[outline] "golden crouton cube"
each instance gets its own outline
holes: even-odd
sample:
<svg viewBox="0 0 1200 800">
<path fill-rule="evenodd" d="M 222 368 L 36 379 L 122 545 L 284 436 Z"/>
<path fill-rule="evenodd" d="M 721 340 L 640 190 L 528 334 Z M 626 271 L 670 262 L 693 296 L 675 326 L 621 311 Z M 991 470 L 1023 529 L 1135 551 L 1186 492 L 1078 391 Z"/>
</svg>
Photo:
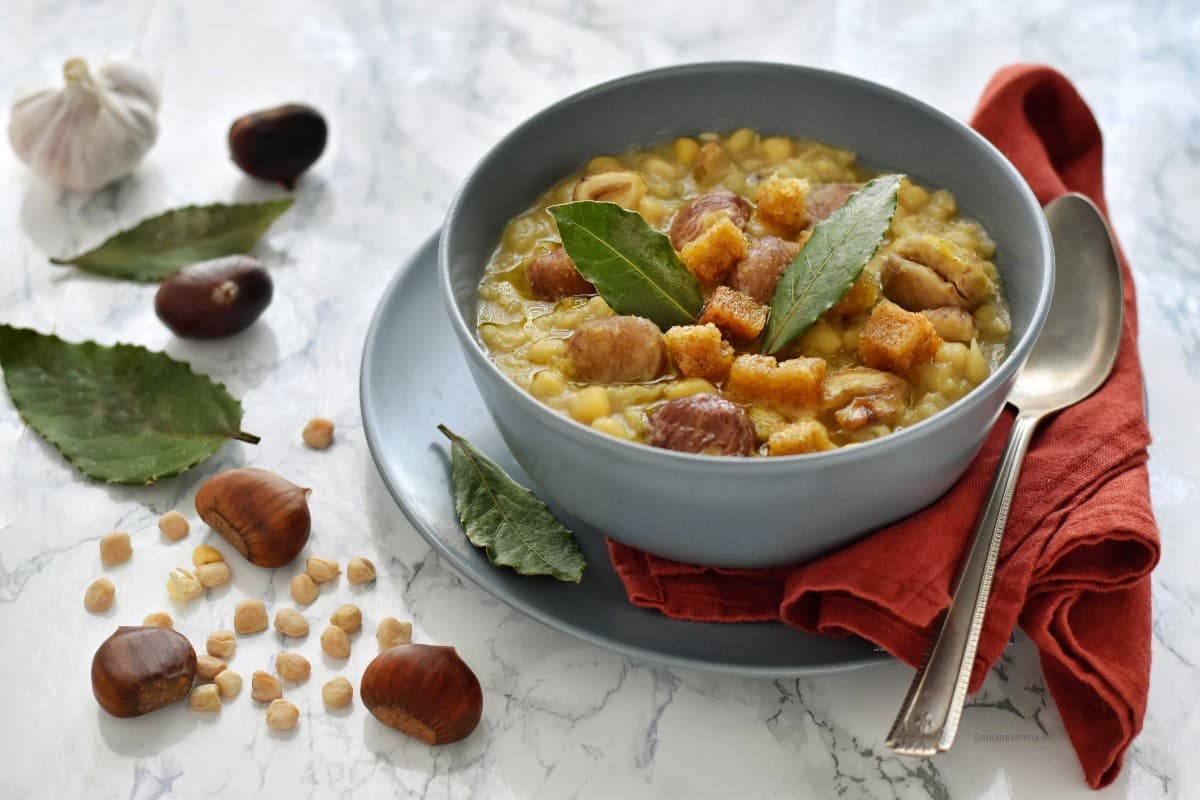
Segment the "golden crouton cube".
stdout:
<svg viewBox="0 0 1200 800">
<path fill-rule="evenodd" d="M 698 377 L 713 383 L 721 383 L 726 379 L 734 359 L 733 347 L 722 338 L 720 330 L 710 323 L 701 325 L 676 326 L 669 329 L 663 336 L 671 360 L 680 374 L 686 377 Z"/>
<path fill-rule="evenodd" d="M 822 358 L 798 357 L 780 362 L 768 355 L 744 354 L 735 358 L 725 385 L 725 396 L 736 402 L 763 406 L 785 413 L 822 409 L 823 404 L 823 383 L 827 364 Z"/>
<path fill-rule="evenodd" d="M 814 419 L 803 419 L 780 429 L 771 434 L 768 439 L 768 455 L 775 456 L 801 454 L 833 449 L 834 445 L 829 439 L 827 430 L 824 425 Z"/>
<path fill-rule="evenodd" d="M 809 221 L 806 206 L 808 183 L 802 179 L 790 178 L 783 178 L 773 175 L 759 185 L 755 197 L 759 218 L 769 227 L 786 236 L 793 236 L 805 227 Z"/>
<path fill-rule="evenodd" d="M 699 319 L 699 324 L 714 324 L 731 342 L 748 343 L 755 340 L 766 325 L 768 309 L 747 295 L 722 284 L 717 287 L 709 298 Z"/>
<path fill-rule="evenodd" d="M 884 302 L 876 306 L 859 336 L 859 353 L 865 366 L 890 371 L 901 375 L 909 373 L 914 367 L 929 362 L 942 342 L 930 320 L 920 312 L 909 312 L 890 302 Z"/>
<path fill-rule="evenodd" d="M 720 282 L 738 262 L 745 258 L 748 252 L 748 243 L 745 235 L 739 227 L 726 216 L 721 216 L 695 239 L 683 247 L 679 254 L 682 261 L 702 284 L 710 285 Z"/>
<path fill-rule="evenodd" d="M 879 287 L 875 280 L 869 275 L 864 273 L 853 283 L 845 295 L 826 312 L 832 317 L 841 318 L 853 317 L 871 309 L 879 298 Z"/>
</svg>

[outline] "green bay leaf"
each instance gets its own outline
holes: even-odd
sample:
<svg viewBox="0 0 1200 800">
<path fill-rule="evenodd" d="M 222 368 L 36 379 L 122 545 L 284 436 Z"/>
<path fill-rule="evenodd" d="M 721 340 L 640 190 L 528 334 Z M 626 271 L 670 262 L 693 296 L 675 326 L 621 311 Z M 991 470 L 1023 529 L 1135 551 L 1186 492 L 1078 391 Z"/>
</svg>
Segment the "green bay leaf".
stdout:
<svg viewBox="0 0 1200 800">
<path fill-rule="evenodd" d="M 820 316 L 842 298 L 874 255 L 888 230 L 895 212 L 901 175 L 886 175 L 871 181 L 847 199 L 843 206 L 813 228 L 812 235 L 783 274 L 772 297 L 768 322 L 763 340 L 763 352 L 777 353 L 809 328 Z"/>
<path fill-rule="evenodd" d="M 27 329 L 0 324 L 0 363 L 11 400 L 23 419 L 82 473 L 100 481 L 124 484 L 148 484 L 180 473 L 218 451 L 231 438 L 257 444 L 258 438 L 241 431 L 242 407 L 223 386 L 193 372 L 188 365 L 139 346 L 120 344 L 110 347 L 91 342 L 72 343 Z"/>
<path fill-rule="evenodd" d="M 292 197 L 263 202 L 246 204 L 191 206 L 171 210 L 142 221 L 135 226 L 111 237 L 94 249 L 69 259 L 50 259 L 54 264 L 71 265 L 107 277 L 146 282 L 161 281 L 183 266 L 223 256 L 249 252 L 271 223 L 294 204 Z"/>
<path fill-rule="evenodd" d="M 586 562 L 571 533 L 531 491 L 517 483 L 498 465 L 466 440 L 442 425 L 437 428 L 451 441 L 451 465 L 456 510 L 469 541 L 484 550 L 491 564 L 510 567 L 522 575 L 549 575 L 561 581 L 580 583 Z"/>
<path fill-rule="evenodd" d="M 650 227 L 640 215 L 611 202 L 578 201 L 549 207 L 549 211 L 555 220 L 566 252 L 579 270 L 595 287 L 604 301 L 619 314 L 640 316 L 651 320 L 664 330 L 674 325 L 694 324 L 702 311 L 703 298 L 697 281 L 675 252 L 668 237 Z"/>
</svg>

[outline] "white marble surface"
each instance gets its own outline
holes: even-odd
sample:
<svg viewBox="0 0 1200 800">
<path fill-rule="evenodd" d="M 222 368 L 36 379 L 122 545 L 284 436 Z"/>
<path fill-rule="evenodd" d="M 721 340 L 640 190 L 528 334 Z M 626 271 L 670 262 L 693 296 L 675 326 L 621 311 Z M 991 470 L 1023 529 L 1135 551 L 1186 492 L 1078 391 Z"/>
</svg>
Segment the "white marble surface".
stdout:
<svg viewBox="0 0 1200 800">
<path fill-rule="evenodd" d="M 1156 574 L 1153 682 L 1146 725 L 1108 797 L 1192 797 L 1200 794 L 1200 767 L 1192 749 L 1200 737 L 1200 591 L 1195 583 L 1198 425 L 1193 409 L 1200 387 L 1199 266 L 1200 17 L 1193 2 L 1002 3 L 834 2 L 689 3 L 499 2 L 341 2 L 337 0 L 5 2 L 0 25 L 0 96 L 55 78 L 65 57 L 128 51 L 159 69 L 164 93 L 161 140 L 135 176 L 90 198 L 58 194 L 35 181 L 4 146 L 0 152 L 0 319 L 82 339 L 133 341 L 168 352 L 225 381 L 247 406 L 246 428 L 264 436 L 258 449 L 233 444 L 196 472 L 150 489 L 108 488 L 81 479 L 0 400 L 0 693 L 0 798 L 130 797 L 729 798 L 738 797 L 1054 798 L 1089 795 L 1029 643 L 1019 636 L 968 711 L 956 749 L 932 761 L 893 758 L 880 742 L 912 673 L 897 663 L 857 674 L 776 682 L 723 677 L 633 662 L 529 621 L 470 585 L 432 554 L 389 499 L 367 454 L 357 404 L 357 363 L 367 321 L 386 279 L 437 224 L 456 185 L 487 147 L 525 116 L 568 92 L 629 71 L 688 60 L 757 57 L 840 69 L 894 85 L 965 118 L 991 72 L 1010 61 L 1045 60 L 1069 73 L 1093 106 L 1107 135 L 1106 168 L 1114 222 L 1137 271 L 1153 433 L 1153 489 L 1165 554 Z M 360 591 L 340 582 L 306 612 L 315 621 L 353 597 L 370 621 L 343 673 L 355 682 L 374 650 L 372 621 L 387 613 L 414 620 L 417 640 L 456 644 L 483 681 L 486 709 L 480 730 L 463 743 L 434 750 L 384 729 L 360 707 L 334 716 L 321 709 L 319 687 L 335 671 L 320 655 L 315 634 L 298 647 L 314 661 L 314 679 L 286 692 L 303 710 L 293 734 L 271 733 L 245 693 L 213 719 L 178 706 L 134 722 L 114 720 L 96 709 L 87 679 L 91 653 L 116 625 L 165 607 L 194 642 L 229 622 L 234 604 L 247 594 L 283 603 L 294 567 L 266 572 L 235 563 L 234 584 L 184 608 L 168 604 L 164 575 L 211 535 L 198 526 L 184 545 L 163 544 L 153 523 L 168 508 L 188 512 L 201 477 L 249 460 L 315 487 L 313 551 L 338 558 L 367 554 L 381 567 L 377 587 Z M 298 204 L 261 248 L 277 277 L 277 296 L 260 324 L 234 341 L 198 345 L 175 340 L 153 315 L 151 287 L 90 278 L 47 263 L 165 206 L 275 195 L 241 175 L 225 156 L 224 132 L 236 114 L 296 98 L 322 107 L 332 124 L 330 148 L 298 191 Z M 96 540 L 113 528 L 133 532 L 133 562 L 106 572 L 99 567 Z M 119 585 L 116 609 L 97 618 L 82 611 L 82 588 L 104 571 Z M 303 449 L 298 430 L 315 413 L 338 422 L 338 443 L 324 454 Z M 245 674 L 267 666 L 280 641 L 266 634 L 243 642 L 232 665 Z"/>
</svg>

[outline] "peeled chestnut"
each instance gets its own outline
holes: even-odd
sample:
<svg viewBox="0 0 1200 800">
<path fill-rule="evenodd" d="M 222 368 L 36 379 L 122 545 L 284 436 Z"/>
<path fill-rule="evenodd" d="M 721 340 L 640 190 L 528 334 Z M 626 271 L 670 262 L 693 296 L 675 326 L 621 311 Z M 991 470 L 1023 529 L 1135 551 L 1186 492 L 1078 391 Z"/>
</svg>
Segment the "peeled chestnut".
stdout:
<svg viewBox="0 0 1200 800">
<path fill-rule="evenodd" d="M 320 157 L 327 140 L 327 125 L 322 115 L 314 108 L 300 104 L 288 104 L 239 117 L 231 126 L 228 137 L 232 159 L 244 171 L 251 176 L 281 184 L 290 190 L 299 176 Z"/>
<path fill-rule="evenodd" d="M 480 722 L 483 699 L 479 680 L 452 647 L 417 644 L 404 644 L 382 651 L 367 667 L 361 680 L 360 695 L 365 706 L 382 723 L 431 745 L 455 742 L 468 736 Z"/>
<path fill-rule="evenodd" d="M 311 523 L 307 497 L 311 490 L 296 485 L 272 472 L 255 468 L 239 468 L 220 473 L 207 480 L 196 493 L 195 504 L 198 515 L 253 564 L 264 567 L 280 567 L 292 561 L 304 547 L 309 538 Z"/>
<path fill-rule="evenodd" d="M 158 317 L 179 337 L 207 339 L 230 336 L 247 328 L 260 316 L 272 299 L 273 285 L 269 274 L 258 259 L 245 255 L 236 255 L 196 263 L 180 269 L 163 281 L 156 295 L 155 308 Z"/>
<path fill-rule="evenodd" d="M 197 670 L 197 659 L 194 649 L 186 637 L 170 628 L 150 626 L 122 626 L 99 647 L 93 659 L 91 674 L 93 693 L 101 707 L 113 716 L 125 718 L 146 714 L 182 699 L 189 693 Z"/>
</svg>

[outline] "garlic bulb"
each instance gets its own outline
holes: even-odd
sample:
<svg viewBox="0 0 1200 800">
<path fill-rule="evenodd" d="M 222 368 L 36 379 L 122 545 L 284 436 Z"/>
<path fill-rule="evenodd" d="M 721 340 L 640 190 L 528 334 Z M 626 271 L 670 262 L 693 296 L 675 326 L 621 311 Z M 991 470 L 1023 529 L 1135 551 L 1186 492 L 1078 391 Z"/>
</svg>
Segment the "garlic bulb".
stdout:
<svg viewBox="0 0 1200 800">
<path fill-rule="evenodd" d="M 132 172 L 155 141 L 158 129 L 155 117 L 159 103 L 159 91 L 147 70 L 133 60 L 118 58 L 103 63 L 92 73 L 83 59 L 72 58 L 63 65 L 65 86 L 38 90 L 17 99 L 11 109 L 9 137 L 16 154 L 40 177 L 57 186 L 81 192 L 90 192 Z"/>
</svg>

